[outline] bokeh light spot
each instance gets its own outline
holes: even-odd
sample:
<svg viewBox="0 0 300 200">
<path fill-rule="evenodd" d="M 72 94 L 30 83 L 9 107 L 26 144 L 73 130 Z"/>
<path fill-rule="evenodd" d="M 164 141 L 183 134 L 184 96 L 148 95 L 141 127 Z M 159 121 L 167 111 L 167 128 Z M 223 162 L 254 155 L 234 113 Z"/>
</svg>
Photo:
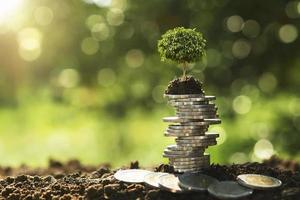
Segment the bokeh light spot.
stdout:
<svg viewBox="0 0 300 200">
<path fill-rule="evenodd" d="M 229 31 L 233 32 L 237 32 L 241 31 L 243 23 L 243 19 L 239 16 L 238 15 L 234 15 L 230 17 L 229 17 L 226 22 L 227 27 Z"/>
<path fill-rule="evenodd" d="M 88 38 L 83 39 L 81 43 L 81 48 L 82 52 L 88 55 L 92 55 L 96 53 L 99 49 L 99 45 L 97 41 L 93 38 L 92 37 L 88 37 Z"/>
<path fill-rule="evenodd" d="M 80 76 L 77 70 L 70 68 L 62 70 L 60 74 L 59 73 L 58 81 L 61 86 L 67 88 L 71 88 L 77 86 L 78 82 L 79 84 Z"/>
<path fill-rule="evenodd" d="M 244 35 L 250 38 L 253 38 L 258 36 L 260 32 L 260 26 L 257 21 L 253 20 L 248 20 L 244 23 L 242 31 Z"/>
<path fill-rule="evenodd" d="M 298 18 L 300 16 L 300 12 L 298 10 L 299 2 L 297 1 L 291 1 L 287 3 L 285 10 L 286 13 L 289 18 Z"/>
<path fill-rule="evenodd" d="M 94 25 L 103 23 L 104 22 L 104 18 L 100 15 L 96 15 L 94 14 L 92 15 L 91 15 L 87 18 L 85 22 L 87 27 L 90 29 L 92 29 Z"/>
<path fill-rule="evenodd" d="M 23 0 L 6 0 L 8 1 L 2 0 L 0 3 L 0 23 L 5 22 L 8 20 L 6 19 L 12 18 L 18 11 L 21 7 L 23 3 Z"/>
<path fill-rule="evenodd" d="M 279 30 L 279 36 L 280 40 L 284 43 L 289 43 L 293 42 L 297 39 L 298 35 L 298 31 L 296 27 L 294 25 L 290 24 L 286 24 L 286 25 L 281 26 Z"/>
<path fill-rule="evenodd" d="M 238 40 L 233 43 L 232 50 L 232 52 L 233 56 L 239 59 L 241 59 L 245 58 L 249 55 L 251 50 L 251 46 L 249 42 L 245 40 L 241 39 Z"/>
<path fill-rule="evenodd" d="M 255 144 L 254 149 L 254 153 L 257 158 L 262 159 L 269 159 L 274 153 L 273 145 L 272 144 L 269 140 L 263 139 L 260 140 Z"/>
<path fill-rule="evenodd" d="M 112 7 L 117 8 L 123 10 L 125 10 L 127 6 L 127 0 L 112 0 L 111 8 Z"/>
<path fill-rule="evenodd" d="M 126 62 L 128 66 L 133 68 L 140 67 L 144 62 L 144 55 L 142 51 L 137 49 L 133 49 L 129 51 L 128 51 L 125 58 L 126 60 Z"/>
<path fill-rule="evenodd" d="M 100 70 L 99 70 L 97 78 L 98 79 L 98 83 L 103 86 L 106 87 L 113 85 L 116 81 L 116 75 L 115 71 L 109 68 L 104 68 Z"/>
<path fill-rule="evenodd" d="M 102 7 L 107 7 L 111 5 L 112 1 L 113 0 L 93 0 L 93 1 L 97 6 Z"/>
<path fill-rule="evenodd" d="M 102 41 L 107 39 L 109 35 L 109 29 L 105 23 L 98 23 L 94 25 L 91 30 L 92 34 L 92 36 L 95 40 Z"/>
<path fill-rule="evenodd" d="M 295 98 L 291 99 L 291 100 L 288 105 L 289 112 L 293 115 L 296 116 L 300 116 L 300 99 L 298 98 Z"/>
<path fill-rule="evenodd" d="M 118 26 L 122 24 L 124 20 L 124 15 L 122 10 L 117 8 L 113 8 L 109 10 L 106 17 L 107 18 L 107 22 L 111 25 L 114 26 Z"/>
<path fill-rule="evenodd" d="M 48 8 L 50 7 L 41 6 L 37 8 L 36 8 L 34 12 L 34 16 L 35 20 L 39 25 L 43 25 L 44 26 L 48 25 L 52 22 L 53 18 L 53 13 L 52 9 Z"/>
<path fill-rule="evenodd" d="M 252 101 L 251 100 L 248 96 L 242 95 L 241 96 L 237 96 L 233 101 L 233 108 L 236 113 L 240 114 L 244 114 L 248 113 L 251 109 L 252 105 Z"/>
<path fill-rule="evenodd" d="M 265 92 L 270 92 L 274 91 L 275 87 L 276 89 L 277 84 L 277 80 L 276 78 L 272 73 L 268 72 L 266 73 L 264 73 L 260 78 L 258 84 L 261 90 Z"/>
<path fill-rule="evenodd" d="M 22 58 L 27 61 L 32 61 L 36 59 L 40 56 L 41 52 L 41 48 L 42 34 L 38 29 L 34 28 L 23 28 L 18 34 L 19 53 Z"/>
</svg>

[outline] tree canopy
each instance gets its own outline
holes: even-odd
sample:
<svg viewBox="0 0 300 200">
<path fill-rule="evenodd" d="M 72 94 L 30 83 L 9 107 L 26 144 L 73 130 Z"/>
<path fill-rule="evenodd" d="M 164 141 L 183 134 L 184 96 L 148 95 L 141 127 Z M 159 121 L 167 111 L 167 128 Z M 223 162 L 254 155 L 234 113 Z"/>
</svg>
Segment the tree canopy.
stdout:
<svg viewBox="0 0 300 200">
<path fill-rule="evenodd" d="M 158 50 L 160 54 L 162 62 L 169 59 L 178 63 L 189 63 L 198 61 L 205 53 L 206 41 L 203 36 L 202 33 L 198 32 L 194 29 L 186 28 L 182 27 L 178 27 L 171 30 L 169 30 L 164 34 L 163 34 L 161 38 L 158 42 Z"/>
</svg>

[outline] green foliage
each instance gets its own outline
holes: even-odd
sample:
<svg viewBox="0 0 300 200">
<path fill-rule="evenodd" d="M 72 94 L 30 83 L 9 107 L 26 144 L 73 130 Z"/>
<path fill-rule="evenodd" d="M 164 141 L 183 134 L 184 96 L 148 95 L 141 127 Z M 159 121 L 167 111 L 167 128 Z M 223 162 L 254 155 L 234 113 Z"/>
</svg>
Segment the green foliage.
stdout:
<svg viewBox="0 0 300 200">
<path fill-rule="evenodd" d="M 206 41 L 200 32 L 195 31 L 195 29 L 187 29 L 182 27 L 178 27 L 171 30 L 169 30 L 163 35 L 161 39 L 158 43 L 158 50 L 160 54 L 162 61 L 164 61 L 168 59 L 174 61 L 178 63 L 189 63 L 198 61 L 204 54 L 205 52 Z"/>
</svg>

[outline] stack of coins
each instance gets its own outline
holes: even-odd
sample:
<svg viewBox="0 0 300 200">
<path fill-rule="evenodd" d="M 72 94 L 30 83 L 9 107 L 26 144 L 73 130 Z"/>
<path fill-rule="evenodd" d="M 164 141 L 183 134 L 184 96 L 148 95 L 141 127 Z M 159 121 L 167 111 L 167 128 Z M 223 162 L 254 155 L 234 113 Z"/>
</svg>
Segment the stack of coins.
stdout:
<svg viewBox="0 0 300 200">
<path fill-rule="evenodd" d="M 176 137 L 175 141 L 176 145 L 169 145 L 164 151 L 163 156 L 169 159 L 169 164 L 172 165 L 177 172 L 195 172 L 207 167 L 210 165 L 210 158 L 209 154 L 204 154 L 205 150 L 208 146 L 217 145 L 216 139 L 219 135 L 216 133 L 211 133 L 207 132 L 209 125 L 222 123 L 220 119 L 218 119 L 217 108 L 212 102 L 216 98 L 213 96 L 206 96 L 202 94 L 173 95 L 165 94 L 165 98 L 167 98 L 169 104 L 176 108 L 176 116 L 163 118 L 164 121 L 171 123 L 165 132 L 165 136 Z"/>
</svg>

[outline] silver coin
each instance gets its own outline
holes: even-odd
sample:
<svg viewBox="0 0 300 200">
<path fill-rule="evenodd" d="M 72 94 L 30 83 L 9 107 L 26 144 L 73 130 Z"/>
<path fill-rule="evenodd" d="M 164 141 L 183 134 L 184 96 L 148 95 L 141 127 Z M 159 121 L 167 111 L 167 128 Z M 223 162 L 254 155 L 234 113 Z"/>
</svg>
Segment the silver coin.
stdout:
<svg viewBox="0 0 300 200">
<path fill-rule="evenodd" d="M 174 169 L 179 170 L 184 170 L 188 169 L 199 170 L 207 168 L 210 166 L 209 163 L 197 163 L 199 164 L 189 165 L 172 165 Z"/>
<path fill-rule="evenodd" d="M 178 137 L 178 140 L 195 140 L 210 139 L 215 139 L 220 136 L 218 135 L 220 134 L 214 133 L 207 133 L 203 136 L 182 136 Z"/>
<path fill-rule="evenodd" d="M 190 115 L 194 116 L 199 115 L 209 115 L 216 114 L 216 110 L 199 111 L 198 112 L 190 111 L 181 111 L 177 110 L 176 114 L 181 115 Z"/>
<path fill-rule="evenodd" d="M 202 136 L 206 133 L 204 132 L 190 133 L 169 133 L 167 132 L 163 134 L 168 137 L 182 137 L 197 136 Z"/>
<path fill-rule="evenodd" d="M 196 112 L 188 112 L 190 111 L 180 112 L 179 111 L 175 113 L 177 114 L 175 115 L 186 116 L 194 116 L 209 115 L 215 115 L 218 114 L 214 111 Z"/>
<path fill-rule="evenodd" d="M 206 119 L 204 119 L 201 121 L 194 122 L 196 121 L 192 122 L 182 122 L 181 125 L 184 126 L 208 126 L 212 124 L 212 123 L 205 121 L 204 120 Z"/>
<path fill-rule="evenodd" d="M 193 157 L 177 158 L 172 158 L 170 159 L 170 163 L 175 163 L 180 165 L 189 164 L 195 163 L 206 162 L 210 160 L 210 157 L 208 155 L 204 154 L 199 154 Z"/>
<path fill-rule="evenodd" d="M 221 123 L 221 120 L 219 119 L 204 119 L 203 121 L 195 122 L 191 121 L 187 122 L 182 122 L 182 125 L 190 126 L 203 125 L 219 124 Z"/>
<path fill-rule="evenodd" d="M 192 122 L 196 122 L 200 120 L 196 119 L 191 119 L 181 118 L 177 116 L 174 116 L 170 117 L 164 117 L 163 120 L 165 122 L 177 123 Z"/>
<path fill-rule="evenodd" d="M 194 161 L 199 160 L 197 161 L 209 160 L 210 157 L 209 154 L 204 154 L 206 155 L 200 155 L 196 157 L 184 158 L 175 158 L 169 159 L 170 161 L 175 162 L 183 162 Z"/>
<path fill-rule="evenodd" d="M 175 193 L 182 193 L 187 191 L 178 186 L 178 182 L 179 184 L 178 177 L 176 175 L 172 174 L 167 174 L 159 177 L 159 187 L 165 190 Z"/>
<path fill-rule="evenodd" d="M 211 184 L 208 188 L 208 192 L 213 196 L 220 199 L 235 199 L 245 197 L 251 195 L 253 192 L 253 190 L 239 185 L 237 182 L 233 181 L 222 181 L 220 182 L 215 182 Z"/>
<path fill-rule="evenodd" d="M 206 131 L 185 132 L 176 132 L 167 130 L 164 134 L 166 135 L 164 136 L 170 136 L 181 137 L 196 136 L 204 136 Z"/>
<path fill-rule="evenodd" d="M 179 117 L 183 119 L 200 119 L 198 120 L 207 119 L 214 119 L 218 117 L 218 116 L 217 114 L 205 115 L 203 115 L 205 114 L 196 116 L 188 115 L 176 115 Z"/>
<path fill-rule="evenodd" d="M 188 105 L 176 106 L 176 109 L 195 109 L 210 108 L 215 108 L 215 104 L 211 104 L 207 103 L 208 104 L 194 105 Z"/>
<path fill-rule="evenodd" d="M 190 107 L 192 108 L 177 108 L 177 112 L 190 112 L 195 113 L 210 112 L 215 112 L 219 109 L 213 105 L 210 106 L 206 105 L 205 105 L 207 107 L 196 108 Z"/>
<path fill-rule="evenodd" d="M 216 98 L 215 96 L 200 94 L 195 94 L 191 95 L 179 95 L 181 96 L 177 95 L 176 96 L 174 95 L 165 95 L 165 97 L 167 97 L 169 99 L 188 99 L 186 100 L 192 99 L 207 100 L 215 100 Z"/>
<path fill-rule="evenodd" d="M 144 181 L 147 185 L 148 185 L 152 187 L 159 188 L 159 178 L 160 176 L 168 174 L 169 173 L 157 172 L 152 172 L 150 173 L 146 175 L 145 174 Z"/>
<path fill-rule="evenodd" d="M 215 119 L 204 119 L 205 122 L 209 122 L 211 124 L 220 124 L 221 122 L 221 120 L 217 118 Z"/>
<path fill-rule="evenodd" d="M 206 144 L 207 143 L 216 142 L 216 138 L 207 138 L 207 136 L 201 136 L 199 137 L 204 137 L 206 138 L 198 139 L 182 139 L 176 138 L 175 140 L 177 144 L 187 143 L 188 144 L 195 144 L 202 143 Z"/>
<path fill-rule="evenodd" d="M 169 101 L 168 103 L 172 106 L 177 106 L 192 105 L 203 105 L 203 103 L 198 101 L 185 102 L 181 102 Z"/>
<path fill-rule="evenodd" d="M 176 129 L 178 130 L 174 129 L 168 129 L 164 132 L 168 134 L 176 134 L 174 135 L 178 134 L 180 135 L 184 134 L 197 135 L 204 135 L 207 131 L 207 129 L 186 129 L 180 130 Z"/>
<path fill-rule="evenodd" d="M 184 158 L 195 157 L 199 155 L 198 153 L 194 153 L 180 154 L 168 154 L 164 152 L 163 155 L 163 157 L 168 158 Z"/>
<path fill-rule="evenodd" d="M 181 151 L 171 151 L 167 149 L 165 149 L 163 154 L 170 157 L 186 157 L 196 155 L 200 155 L 204 153 L 204 151 L 193 151 L 189 152 Z"/>
<path fill-rule="evenodd" d="M 282 182 L 278 179 L 268 176 L 257 174 L 242 174 L 237 177 L 237 181 L 243 186 L 255 189 L 271 189 L 279 187 L 282 185 Z"/>
<path fill-rule="evenodd" d="M 203 94 L 192 94 L 180 95 L 176 95 L 164 94 L 164 98 L 165 97 L 169 99 L 173 99 L 188 98 L 194 98 L 192 97 L 196 98 L 200 98 L 206 96 Z"/>
<path fill-rule="evenodd" d="M 203 127 L 199 129 L 173 129 L 169 127 L 168 127 L 166 131 L 166 132 L 173 133 L 193 133 L 202 132 L 206 132 L 208 129 L 209 128 Z"/>
<path fill-rule="evenodd" d="M 183 188 L 193 191 L 206 191 L 209 185 L 215 182 L 218 182 L 218 180 L 210 176 L 204 174 L 198 173 L 184 173 L 186 174 L 181 175 L 178 177 L 179 181 L 179 185 Z"/>
<path fill-rule="evenodd" d="M 144 176 L 152 172 L 147 170 L 137 169 L 129 169 L 125 170 L 118 170 L 114 175 L 115 178 L 120 181 L 132 183 L 140 183 L 144 181 Z"/>
<path fill-rule="evenodd" d="M 183 166 L 184 167 L 172 166 L 175 168 L 173 169 L 177 171 L 180 170 L 189 170 L 196 171 L 200 171 L 204 169 L 209 167 L 209 165 L 207 164 L 200 164 L 202 165 L 194 166 L 185 166 L 187 167 Z"/>
<path fill-rule="evenodd" d="M 177 172 L 180 173 L 186 173 L 195 172 L 199 172 L 204 171 L 202 170 L 206 168 L 205 166 L 204 168 L 190 169 L 173 169 Z"/>
<path fill-rule="evenodd" d="M 194 126 L 190 126 L 178 125 L 171 124 L 173 125 L 169 125 L 168 129 L 175 130 L 207 130 L 208 128 L 208 126 L 202 126 L 204 125 L 200 126 L 198 125 Z"/>
<path fill-rule="evenodd" d="M 185 147 L 179 146 L 175 144 L 171 145 L 168 145 L 166 149 L 173 151 L 191 151 L 195 150 L 199 151 L 203 151 L 206 149 L 199 147 L 194 148 L 192 147 Z"/>
<path fill-rule="evenodd" d="M 170 161 L 170 164 L 174 166 L 184 166 L 199 165 L 204 164 L 208 164 L 211 162 L 208 160 L 201 160 L 199 161 L 192 161 L 182 162 L 178 162 Z"/>
<path fill-rule="evenodd" d="M 201 139 L 182 139 L 176 138 L 175 140 L 177 144 L 186 144 L 184 143 L 191 144 L 197 144 L 199 143 L 204 144 L 208 144 L 212 142 L 216 142 L 216 138 L 210 138 L 207 136 L 200 136 L 198 136 L 203 138 Z"/>
<path fill-rule="evenodd" d="M 209 146 L 213 146 L 217 144 L 217 142 L 200 143 L 179 143 L 177 142 L 178 145 L 189 147 L 205 147 L 207 148 Z"/>
<path fill-rule="evenodd" d="M 202 168 L 209 165 L 211 163 L 208 161 L 202 161 L 204 162 L 193 163 L 189 163 L 181 164 L 171 163 L 173 164 L 169 163 L 175 168 L 180 169 L 195 168 L 199 168 L 203 167 Z"/>
</svg>

